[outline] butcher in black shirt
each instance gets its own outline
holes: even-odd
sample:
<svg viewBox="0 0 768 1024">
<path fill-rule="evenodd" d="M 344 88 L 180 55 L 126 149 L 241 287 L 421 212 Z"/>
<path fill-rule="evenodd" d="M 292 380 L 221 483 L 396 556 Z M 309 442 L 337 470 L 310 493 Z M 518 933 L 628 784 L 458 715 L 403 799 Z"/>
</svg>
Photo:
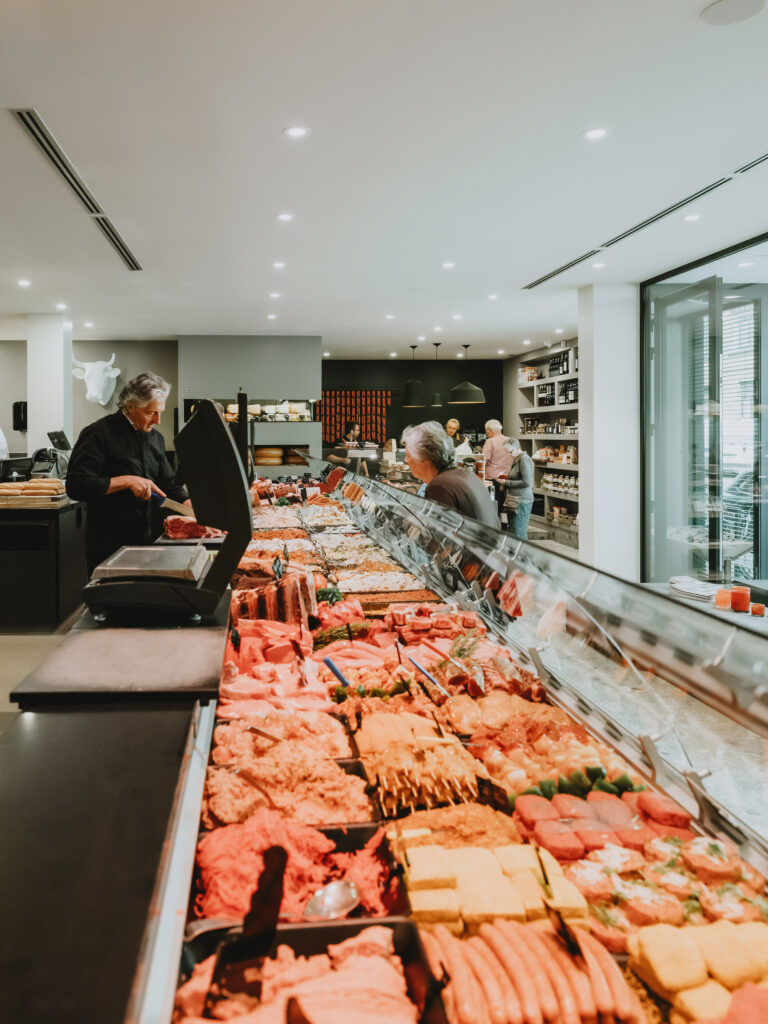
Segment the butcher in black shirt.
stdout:
<svg viewBox="0 0 768 1024">
<path fill-rule="evenodd" d="M 84 428 L 80 434 L 70 460 L 66 481 L 66 490 L 70 498 L 87 502 L 86 553 L 89 574 L 101 562 L 123 545 L 147 545 L 160 533 L 162 515 L 150 500 L 152 493 L 188 503 L 186 490 L 175 482 L 173 470 L 165 454 L 165 443 L 162 434 L 154 428 L 160 421 L 171 386 L 163 378 L 151 373 L 142 373 L 128 383 L 120 393 L 117 411 Z"/>
</svg>

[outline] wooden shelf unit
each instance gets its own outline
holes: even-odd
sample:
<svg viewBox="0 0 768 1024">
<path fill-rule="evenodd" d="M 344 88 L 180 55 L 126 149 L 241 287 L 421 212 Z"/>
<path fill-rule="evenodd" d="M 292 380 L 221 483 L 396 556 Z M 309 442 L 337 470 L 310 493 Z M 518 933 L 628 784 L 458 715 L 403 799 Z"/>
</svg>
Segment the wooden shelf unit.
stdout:
<svg viewBox="0 0 768 1024">
<path fill-rule="evenodd" d="M 517 367 L 518 372 L 525 366 L 534 366 L 541 375 L 531 381 L 518 381 L 515 405 L 519 426 L 529 419 L 547 422 L 555 416 L 571 424 L 578 423 L 578 401 L 569 404 L 539 405 L 540 388 L 547 384 L 554 384 L 556 404 L 564 390 L 563 385 L 578 381 L 579 375 L 575 368 L 578 340 L 572 339 L 550 349 L 544 349 L 520 357 Z M 550 473 L 579 474 L 579 464 L 542 463 L 534 461 L 534 494 L 543 498 L 544 515 L 531 515 L 531 521 L 552 531 L 554 537 L 573 547 L 578 547 L 578 524 L 557 522 L 557 517 L 549 518 L 555 506 L 566 505 L 570 513 L 576 514 L 578 510 L 579 496 L 566 492 L 542 488 L 543 476 Z M 579 433 L 525 433 L 519 432 L 518 436 L 525 451 L 531 456 L 542 447 L 578 446 Z M 569 351 L 569 373 L 548 375 L 550 360 L 564 351 Z"/>
</svg>

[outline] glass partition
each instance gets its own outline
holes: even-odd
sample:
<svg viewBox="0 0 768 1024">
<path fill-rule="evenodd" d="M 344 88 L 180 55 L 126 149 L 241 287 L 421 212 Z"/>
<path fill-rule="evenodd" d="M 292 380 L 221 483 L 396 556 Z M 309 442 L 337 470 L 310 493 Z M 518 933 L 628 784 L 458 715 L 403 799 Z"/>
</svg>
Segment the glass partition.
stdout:
<svg viewBox="0 0 768 1024">
<path fill-rule="evenodd" d="M 718 582 L 745 581 L 761 589 L 768 587 L 768 462 L 768 241 L 762 240 L 677 271 L 643 285 L 644 485 L 644 574 L 649 581 L 664 581 L 677 574 Z"/>
<path fill-rule="evenodd" d="M 395 489 L 388 484 L 347 474 L 337 494 L 352 480 L 364 493 L 346 504 L 353 519 L 436 592 L 478 612 L 493 633 L 543 679 L 553 700 L 560 704 L 693 811 L 700 801 L 700 817 L 768 857 L 768 773 L 765 736 L 768 732 L 768 639 L 635 585 L 464 518 L 455 511 Z"/>
</svg>

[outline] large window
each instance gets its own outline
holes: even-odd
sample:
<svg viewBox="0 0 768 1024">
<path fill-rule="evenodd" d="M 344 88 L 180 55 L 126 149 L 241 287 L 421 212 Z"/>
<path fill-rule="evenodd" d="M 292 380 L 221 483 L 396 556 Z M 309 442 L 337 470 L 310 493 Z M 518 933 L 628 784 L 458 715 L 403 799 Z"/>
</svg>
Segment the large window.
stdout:
<svg viewBox="0 0 768 1024">
<path fill-rule="evenodd" d="M 732 578 L 756 582 L 768 579 L 768 238 L 643 285 L 644 577 L 651 581 L 663 581 L 677 574 L 715 581 Z"/>
</svg>

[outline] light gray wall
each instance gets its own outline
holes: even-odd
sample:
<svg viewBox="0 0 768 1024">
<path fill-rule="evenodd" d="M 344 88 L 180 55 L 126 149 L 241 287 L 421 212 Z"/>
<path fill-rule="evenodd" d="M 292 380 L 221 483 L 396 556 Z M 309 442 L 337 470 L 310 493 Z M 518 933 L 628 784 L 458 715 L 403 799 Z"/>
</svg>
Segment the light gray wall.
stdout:
<svg viewBox="0 0 768 1024">
<path fill-rule="evenodd" d="M 12 431 L 12 403 L 16 401 L 25 401 L 27 397 L 27 381 L 26 340 L 18 341 L 0 341 L 0 426 L 7 440 L 10 452 L 25 455 L 27 451 L 27 440 L 26 433 Z"/>
<path fill-rule="evenodd" d="M 116 410 L 118 395 L 126 382 L 145 370 L 159 374 L 171 384 L 172 388 L 166 406 L 166 410 L 159 428 L 164 435 L 167 450 L 173 449 L 173 411 L 180 403 L 178 384 L 178 347 L 176 339 L 167 340 L 73 341 L 73 356 L 82 361 L 109 360 L 113 352 L 116 356 L 115 365 L 121 370 L 113 396 L 105 407 L 85 400 L 86 388 L 85 381 L 73 378 L 73 416 L 75 439 L 85 426 Z"/>
<path fill-rule="evenodd" d="M 244 390 L 252 401 L 317 399 L 321 398 L 321 338 L 317 336 L 180 336 L 178 344 L 180 403 L 183 409 L 183 399 L 205 398 L 234 401 L 239 389 Z"/>
</svg>

